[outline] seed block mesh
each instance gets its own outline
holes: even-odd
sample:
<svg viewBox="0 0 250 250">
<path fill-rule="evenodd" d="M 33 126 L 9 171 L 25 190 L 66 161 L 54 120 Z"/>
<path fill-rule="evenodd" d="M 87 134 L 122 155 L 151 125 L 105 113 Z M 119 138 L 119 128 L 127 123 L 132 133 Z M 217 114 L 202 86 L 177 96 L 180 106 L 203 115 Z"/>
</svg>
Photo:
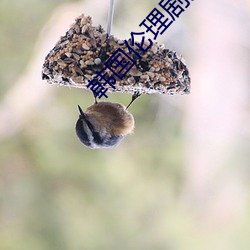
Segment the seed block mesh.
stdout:
<svg viewBox="0 0 250 250">
<path fill-rule="evenodd" d="M 47 80 L 48 83 L 63 86 L 69 86 L 79 88 L 86 88 L 90 81 L 95 78 L 97 73 L 104 69 L 104 73 L 107 72 L 107 77 L 112 75 L 116 78 L 115 89 L 107 84 L 105 86 L 109 92 L 132 93 L 138 92 L 141 94 L 150 94 L 154 93 L 165 94 L 188 94 L 190 90 L 190 78 L 188 69 L 182 57 L 178 56 L 174 51 L 164 48 L 164 45 L 159 45 L 156 41 L 145 53 L 136 46 L 131 46 L 131 39 L 128 40 L 128 44 L 140 55 L 140 57 L 135 54 L 130 54 L 124 40 L 119 39 L 112 35 L 108 35 L 101 25 L 93 27 L 91 17 L 83 15 L 81 15 L 70 28 L 64 37 L 63 35 L 46 57 L 42 70 L 42 76 L 43 80 Z M 121 80 L 115 76 L 104 64 L 115 52 L 119 48 L 132 57 L 136 63 Z M 142 48 L 147 48 L 149 43 L 146 39 Z"/>
</svg>

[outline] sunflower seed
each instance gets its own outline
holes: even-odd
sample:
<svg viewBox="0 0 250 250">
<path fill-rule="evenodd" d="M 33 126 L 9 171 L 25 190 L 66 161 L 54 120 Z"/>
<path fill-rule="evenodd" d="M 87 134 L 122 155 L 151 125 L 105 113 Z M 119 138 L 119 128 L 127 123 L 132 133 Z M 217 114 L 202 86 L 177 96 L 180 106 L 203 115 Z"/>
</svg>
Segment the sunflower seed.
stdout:
<svg viewBox="0 0 250 250">
<path fill-rule="evenodd" d="M 84 43 L 83 42 L 82 47 L 83 49 L 88 50 L 90 49 L 88 45 Z"/>
</svg>

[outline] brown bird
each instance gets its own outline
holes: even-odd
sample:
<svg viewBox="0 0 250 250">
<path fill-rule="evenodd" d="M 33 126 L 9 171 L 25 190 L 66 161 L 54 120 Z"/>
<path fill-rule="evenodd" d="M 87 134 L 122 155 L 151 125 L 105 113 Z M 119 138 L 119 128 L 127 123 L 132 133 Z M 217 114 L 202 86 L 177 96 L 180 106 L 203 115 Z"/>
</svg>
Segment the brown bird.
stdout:
<svg viewBox="0 0 250 250">
<path fill-rule="evenodd" d="M 102 148 L 109 148 L 118 145 L 121 140 L 127 135 L 133 132 L 134 126 L 134 119 L 132 114 L 127 111 L 128 108 L 139 95 L 138 93 L 134 94 L 130 103 L 126 108 L 122 105 L 117 103 L 107 102 L 96 102 L 91 106 L 87 108 L 85 113 L 78 104 L 78 107 L 80 114 L 76 124 L 76 133 L 81 142 L 86 146 L 93 149 Z"/>
</svg>

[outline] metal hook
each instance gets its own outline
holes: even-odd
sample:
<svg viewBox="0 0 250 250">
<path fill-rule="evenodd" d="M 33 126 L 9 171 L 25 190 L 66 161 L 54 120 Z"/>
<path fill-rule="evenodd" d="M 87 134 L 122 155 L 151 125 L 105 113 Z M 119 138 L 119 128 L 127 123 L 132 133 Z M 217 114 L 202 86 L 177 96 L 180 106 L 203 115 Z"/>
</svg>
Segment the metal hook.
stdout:
<svg viewBox="0 0 250 250">
<path fill-rule="evenodd" d="M 109 34 L 111 34 L 113 20 L 114 10 L 115 4 L 115 0 L 110 0 L 110 4 L 109 8 L 108 17 L 107 32 Z"/>
</svg>

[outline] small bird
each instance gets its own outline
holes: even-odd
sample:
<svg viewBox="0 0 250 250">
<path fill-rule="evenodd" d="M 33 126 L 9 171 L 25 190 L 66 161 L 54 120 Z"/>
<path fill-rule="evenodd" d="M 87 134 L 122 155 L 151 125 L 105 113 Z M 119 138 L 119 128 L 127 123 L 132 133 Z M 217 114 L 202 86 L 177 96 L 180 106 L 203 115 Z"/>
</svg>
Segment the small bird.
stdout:
<svg viewBox="0 0 250 250">
<path fill-rule="evenodd" d="M 95 103 L 91 106 L 87 108 L 85 112 L 82 109 L 78 104 L 78 107 L 80 114 L 75 127 L 77 136 L 84 145 L 92 149 L 105 148 L 110 148 L 118 145 L 121 140 L 127 135 L 132 133 L 134 128 L 134 119 L 131 113 L 127 111 L 128 108 L 139 95 L 138 92 L 132 96 L 132 100 L 126 108 L 122 105 L 118 103 L 106 102 L 97 102 L 95 97 Z"/>
</svg>

